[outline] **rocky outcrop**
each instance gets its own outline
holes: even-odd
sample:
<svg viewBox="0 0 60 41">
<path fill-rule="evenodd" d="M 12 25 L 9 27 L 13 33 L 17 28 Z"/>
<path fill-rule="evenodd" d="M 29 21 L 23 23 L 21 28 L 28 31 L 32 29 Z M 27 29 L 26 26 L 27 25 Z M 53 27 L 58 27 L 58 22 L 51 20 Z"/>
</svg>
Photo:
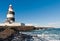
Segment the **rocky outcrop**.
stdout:
<svg viewBox="0 0 60 41">
<path fill-rule="evenodd" d="M 4 31 L 0 32 L 0 37 L 1 39 L 5 39 L 9 37 L 10 36 L 15 33 L 15 31 L 11 29 L 7 29 L 9 28 L 5 29 Z"/>
<path fill-rule="evenodd" d="M 10 37 L 13 36 L 14 38 L 14 34 L 18 33 L 20 31 L 25 31 L 34 30 L 34 26 L 14 26 L 8 27 L 10 26 L 5 26 L 0 28 L 1 29 L 0 34 L 0 40 L 4 40 L 2 41 L 7 40 L 5 41 L 11 40 Z"/>
</svg>

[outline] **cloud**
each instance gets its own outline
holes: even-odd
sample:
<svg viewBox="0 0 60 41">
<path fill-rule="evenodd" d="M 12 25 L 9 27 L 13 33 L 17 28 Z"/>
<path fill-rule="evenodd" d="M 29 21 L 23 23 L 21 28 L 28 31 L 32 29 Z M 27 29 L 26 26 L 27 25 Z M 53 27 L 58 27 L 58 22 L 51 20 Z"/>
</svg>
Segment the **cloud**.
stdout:
<svg viewBox="0 0 60 41">
<path fill-rule="evenodd" d="M 38 27 L 49 27 L 60 28 L 60 22 L 49 22 L 51 23 L 41 24 L 25 24 L 28 25 Z"/>
<path fill-rule="evenodd" d="M 51 23 L 41 24 L 34 24 L 34 26 L 39 27 L 49 27 L 60 28 L 60 22 L 49 22 Z"/>
<path fill-rule="evenodd" d="M 38 27 L 53 27 L 48 25 L 48 24 L 33 24 L 33 26 Z"/>
<path fill-rule="evenodd" d="M 51 22 L 53 23 L 48 23 L 48 26 L 56 27 L 60 27 L 60 22 Z"/>
</svg>

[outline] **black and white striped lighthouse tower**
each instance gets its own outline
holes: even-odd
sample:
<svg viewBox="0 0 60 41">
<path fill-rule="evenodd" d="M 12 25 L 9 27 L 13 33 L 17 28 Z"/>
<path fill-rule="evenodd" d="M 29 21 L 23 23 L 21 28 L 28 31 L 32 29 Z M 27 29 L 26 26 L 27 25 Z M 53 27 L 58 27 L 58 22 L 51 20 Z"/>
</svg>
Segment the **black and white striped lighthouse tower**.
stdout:
<svg viewBox="0 0 60 41">
<path fill-rule="evenodd" d="M 7 16 L 6 22 L 11 23 L 15 22 L 15 15 L 14 17 L 15 13 L 16 12 L 14 12 L 11 4 L 10 3 L 8 11 Z"/>
</svg>

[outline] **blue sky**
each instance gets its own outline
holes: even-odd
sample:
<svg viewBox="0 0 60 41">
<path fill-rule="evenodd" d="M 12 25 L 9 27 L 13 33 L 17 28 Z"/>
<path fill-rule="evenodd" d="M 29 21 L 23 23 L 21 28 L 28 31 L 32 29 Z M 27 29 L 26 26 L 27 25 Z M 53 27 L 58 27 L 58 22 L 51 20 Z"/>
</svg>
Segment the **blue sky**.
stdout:
<svg viewBox="0 0 60 41">
<path fill-rule="evenodd" d="M 60 0 L 0 0 L 0 22 L 4 22 L 5 20 L 8 9 L 9 4 L 12 4 L 13 6 L 13 10 L 14 8 L 15 14 L 16 22 L 20 22 L 33 24 L 44 25 L 59 25 L 60 23 Z"/>
</svg>

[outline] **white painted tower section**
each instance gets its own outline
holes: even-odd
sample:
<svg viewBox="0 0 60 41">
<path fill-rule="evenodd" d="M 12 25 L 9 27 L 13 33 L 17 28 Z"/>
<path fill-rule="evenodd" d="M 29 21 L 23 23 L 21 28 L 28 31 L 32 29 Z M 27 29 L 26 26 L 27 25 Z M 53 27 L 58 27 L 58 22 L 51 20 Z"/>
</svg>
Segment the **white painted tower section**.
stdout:
<svg viewBox="0 0 60 41">
<path fill-rule="evenodd" d="M 9 14 L 8 12 L 7 17 L 8 18 L 13 18 L 15 16 L 13 14 Z M 12 5 L 10 3 L 8 11 L 12 11 L 13 13 Z"/>
<path fill-rule="evenodd" d="M 8 10 L 10 11 L 13 11 L 12 6 L 10 3 L 9 8 Z"/>
</svg>

